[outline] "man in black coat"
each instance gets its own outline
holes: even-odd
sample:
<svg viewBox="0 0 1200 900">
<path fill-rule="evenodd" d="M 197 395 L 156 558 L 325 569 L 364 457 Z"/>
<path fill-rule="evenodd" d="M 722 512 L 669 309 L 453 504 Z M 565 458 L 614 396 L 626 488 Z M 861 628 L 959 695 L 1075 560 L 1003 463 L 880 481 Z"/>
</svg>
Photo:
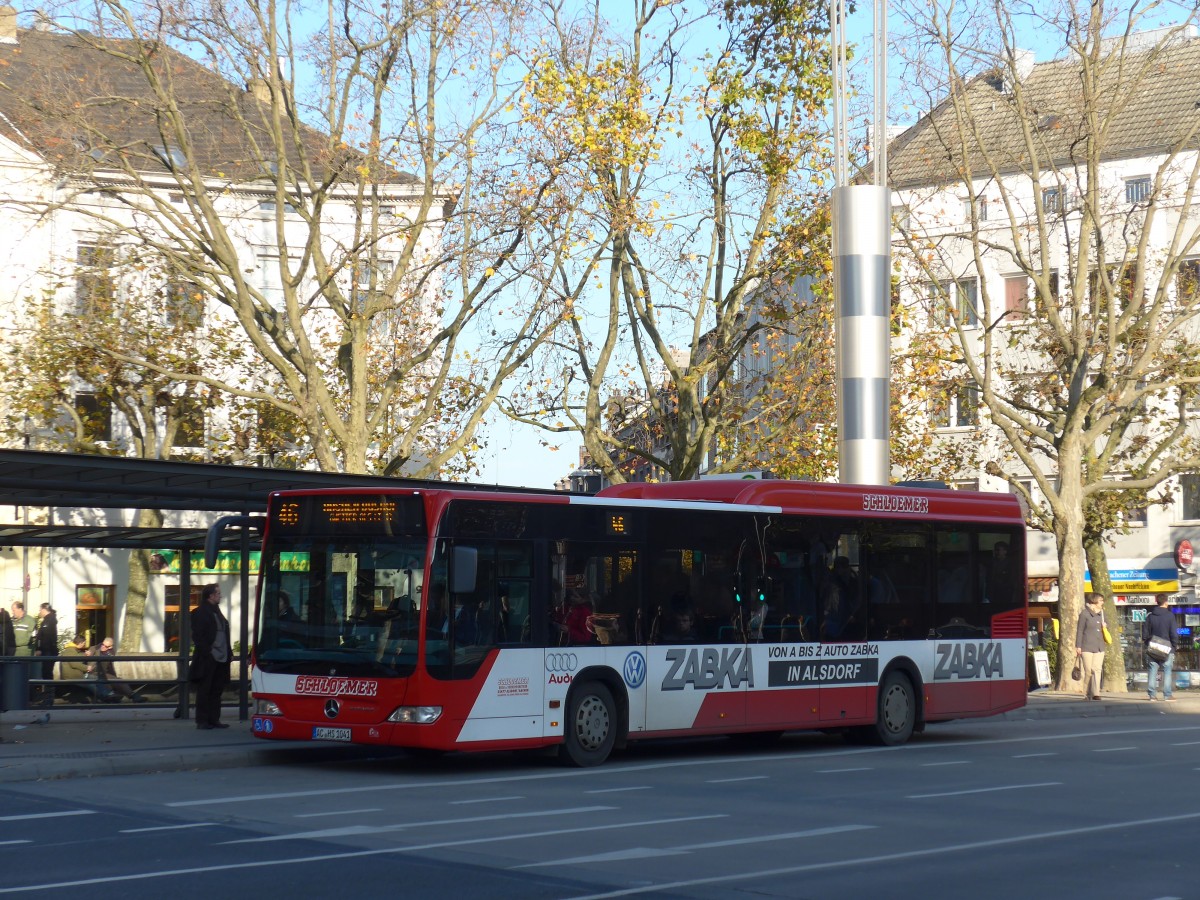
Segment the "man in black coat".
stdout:
<svg viewBox="0 0 1200 900">
<path fill-rule="evenodd" d="M 56 612 L 48 602 L 42 602 L 39 609 L 38 618 L 32 640 L 34 656 L 46 658 L 40 661 L 40 677 L 44 682 L 53 680 L 55 660 L 59 653 Z M 38 706 L 51 707 L 53 703 L 53 685 L 43 684 L 38 689 L 39 699 Z"/>
<path fill-rule="evenodd" d="M 209 584 L 202 589 L 200 605 L 191 614 L 192 640 L 195 648 L 189 676 L 196 689 L 195 714 L 196 728 L 204 730 L 228 728 L 228 724 L 220 722 L 222 692 L 230 680 L 231 643 L 228 623 L 220 608 L 221 592 L 217 584 Z"/>
</svg>

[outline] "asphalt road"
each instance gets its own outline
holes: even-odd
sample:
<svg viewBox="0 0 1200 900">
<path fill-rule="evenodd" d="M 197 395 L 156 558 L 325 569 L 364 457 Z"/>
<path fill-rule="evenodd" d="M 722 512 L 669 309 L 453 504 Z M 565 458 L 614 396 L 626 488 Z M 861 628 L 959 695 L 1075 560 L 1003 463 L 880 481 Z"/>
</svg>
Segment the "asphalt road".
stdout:
<svg viewBox="0 0 1200 900">
<path fill-rule="evenodd" d="M 657 743 L 636 747 L 595 770 L 564 769 L 533 755 L 452 756 L 438 761 L 403 759 L 301 762 L 274 767 L 26 783 L 0 790 L 0 895 L 154 898 L 298 896 L 505 898 L 663 897 L 912 898 L 1015 898 L 1035 895 L 1157 900 L 1200 897 L 1200 862 L 1197 858 L 1200 716 L 1161 717 L 1151 712 L 1112 719 L 958 723 L 933 728 L 902 748 L 861 748 L 821 735 L 791 735 L 768 748 L 750 749 L 728 740 Z"/>
</svg>

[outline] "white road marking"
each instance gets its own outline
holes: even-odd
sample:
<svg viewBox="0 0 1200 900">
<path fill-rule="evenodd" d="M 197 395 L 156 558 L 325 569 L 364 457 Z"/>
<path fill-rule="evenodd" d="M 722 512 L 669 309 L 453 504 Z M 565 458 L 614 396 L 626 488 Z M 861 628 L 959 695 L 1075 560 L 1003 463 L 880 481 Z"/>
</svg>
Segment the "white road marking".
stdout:
<svg viewBox="0 0 1200 900">
<path fill-rule="evenodd" d="M 96 814 L 95 810 L 82 809 L 84 810 L 79 810 L 13 815 L 7 816 L 0 816 L 0 821 L 20 821 L 51 818 L 79 816 Z"/>
<path fill-rule="evenodd" d="M 474 845 L 512 841 L 526 841 L 537 838 L 629 828 L 658 826 L 713 819 L 728 818 L 726 814 L 703 815 L 638 821 L 572 828 L 563 828 L 539 832 L 502 835 L 408 846 L 275 859 L 223 864 L 207 864 L 202 866 L 98 877 L 69 881 L 12 887 L 0 887 L 0 894 L 6 894 L 136 881 L 219 871 L 230 871 L 354 859 Z"/>
<path fill-rule="evenodd" d="M 508 867 L 514 869 L 534 868 L 593 862 L 599 862 L 660 856 L 677 856 L 700 850 L 821 836 L 873 829 L 878 826 L 857 824 L 813 829 L 797 832 L 765 835 L 662 848 L 637 847 L 600 854 L 563 859 L 541 861 Z"/>
<path fill-rule="evenodd" d="M 483 803 L 523 800 L 523 796 L 515 796 L 482 798 L 453 801 L 449 805 L 467 805 Z"/>
<path fill-rule="evenodd" d="M 763 841 L 785 840 L 799 838 L 823 836 L 834 834 L 873 829 L 879 827 L 873 825 L 851 824 L 849 825 L 824 827 L 797 832 L 726 840 L 722 841 L 678 846 L 671 849 L 689 851 L 757 843 Z"/>
<path fill-rule="evenodd" d="M 169 808 L 260 802 L 270 800 L 394 791 L 442 789 L 449 787 L 495 784 L 511 785 L 526 781 L 542 781 L 569 778 L 596 778 L 642 772 L 717 766 L 727 768 L 740 762 L 753 763 L 757 765 L 774 762 L 792 763 L 884 753 L 919 753 L 933 750 L 945 751 L 945 743 L 907 744 L 902 746 L 745 756 L 723 756 L 718 759 L 689 759 L 624 766 L 612 763 L 605 767 L 558 771 L 516 776 L 509 774 L 484 778 L 445 780 L 424 779 L 398 783 L 271 793 L 231 795 L 170 802 L 163 805 Z M 971 746 L 979 747 L 1126 735 L 1172 734 L 1200 731 L 1200 726 L 1143 728 L 1027 736 L 979 741 Z"/>
<path fill-rule="evenodd" d="M 293 817 L 298 819 L 344 815 L 381 812 L 383 808 L 362 808 L 364 809 L 344 810 L 337 810 L 300 814 L 294 814 Z"/>
<path fill-rule="evenodd" d="M 810 864 L 639 886 L 605 893 L 575 896 L 570 900 L 599 900 L 640 894 L 665 892 L 704 885 L 722 884 L 836 868 L 851 869 L 855 866 L 935 856 L 951 853 L 1014 845 L 1057 838 L 1200 819 L 1200 812 L 1181 815 L 1051 831 L 908 851 L 849 859 L 828 860 Z"/>
<path fill-rule="evenodd" d="M 875 767 L 854 767 L 850 768 L 828 769 L 821 770 L 817 770 L 816 774 L 828 774 L 843 773 L 867 771 L 873 771 Z"/>
<path fill-rule="evenodd" d="M 1193 746 L 1200 745 L 1200 741 L 1193 741 L 1189 742 L 1172 743 L 1171 746 Z"/>
<path fill-rule="evenodd" d="M 922 767 L 928 767 L 947 766 L 969 764 L 973 761 L 969 760 L 953 760 L 950 761 L 926 763 L 922 764 Z"/>
<path fill-rule="evenodd" d="M 919 799 L 945 797 L 1014 790 L 1055 786 L 1060 786 L 1062 782 L 1047 782 L 1027 784 L 1002 786 L 955 791 L 912 795 L 908 795 L 908 799 Z"/>
<path fill-rule="evenodd" d="M 366 834 L 374 834 L 438 826 L 470 824 L 490 821 L 586 814 L 617 809 L 607 806 L 583 807 L 545 810 L 519 813 L 515 812 L 484 816 L 450 819 L 418 821 L 384 825 L 357 825 L 303 832 L 263 836 L 221 842 L 225 845 L 265 843 L 281 841 L 319 839 Z"/>
<path fill-rule="evenodd" d="M 205 827 L 214 827 L 217 823 L 212 822 L 200 822 L 165 826 L 149 827 L 130 829 L 124 829 L 117 832 L 123 834 L 131 834 L 152 832 L 180 830 L 187 829 Z"/>
<path fill-rule="evenodd" d="M 1058 754 L 1052 752 L 1043 752 L 1039 753 L 1035 753 L 1014 755 L 1012 759 L 1023 759 L 1054 756 Z"/>
<path fill-rule="evenodd" d="M 512 869 L 519 869 L 618 861 L 687 855 L 687 851 L 656 848 L 636 847 L 604 853 L 570 858 L 542 861 L 516 866 L 508 867 Z"/>
<path fill-rule="evenodd" d="M 654 786 L 647 785 L 645 786 L 632 786 L 592 790 L 584 792 L 587 794 L 601 794 L 632 791 L 650 790 Z"/>
<path fill-rule="evenodd" d="M 1132 751 L 1139 749 L 1134 746 L 1126 746 L 1124 747 L 1098 748 L 1093 748 L 1091 752 L 1102 753 L 1109 752 Z"/>
<path fill-rule="evenodd" d="M 766 779 L 770 776 L 762 775 L 750 776 L 708 780 L 706 783 L 713 784 L 732 783 Z"/>
<path fill-rule="evenodd" d="M 28 844 L 33 842 L 29 840 L 16 839 L 10 840 L 0 841 L 0 846 Z"/>
</svg>

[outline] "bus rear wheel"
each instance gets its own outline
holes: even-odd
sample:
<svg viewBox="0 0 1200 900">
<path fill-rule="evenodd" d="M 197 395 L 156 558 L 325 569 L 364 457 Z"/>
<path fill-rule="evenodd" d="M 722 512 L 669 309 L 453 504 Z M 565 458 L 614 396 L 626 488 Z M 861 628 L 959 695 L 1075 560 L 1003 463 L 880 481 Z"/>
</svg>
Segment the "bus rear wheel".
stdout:
<svg viewBox="0 0 1200 900">
<path fill-rule="evenodd" d="M 615 704 L 610 690 L 603 684 L 597 681 L 589 681 L 574 687 L 570 696 L 563 744 L 560 750 L 560 760 L 579 767 L 587 767 L 601 764 L 609 757 L 615 743 L 617 730 L 616 725 Z"/>
<path fill-rule="evenodd" d="M 916 700 L 912 683 L 908 676 L 901 672 L 893 671 L 886 675 L 880 687 L 876 720 L 871 736 L 874 743 L 891 746 L 905 743 L 912 735 L 916 722 Z"/>
</svg>

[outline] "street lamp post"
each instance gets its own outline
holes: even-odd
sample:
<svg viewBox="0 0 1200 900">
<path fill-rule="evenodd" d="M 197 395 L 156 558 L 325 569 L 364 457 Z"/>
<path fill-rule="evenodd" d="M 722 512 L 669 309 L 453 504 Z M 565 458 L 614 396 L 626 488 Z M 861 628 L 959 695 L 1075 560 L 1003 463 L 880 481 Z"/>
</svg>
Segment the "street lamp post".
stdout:
<svg viewBox="0 0 1200 900">
<path fill-rule="evenodd" d="M 830 14 L 833 67 L 833 122 L 835 161 L 835 186 L 832 194 L 833 262 L 836 315 L 836 358 L 838 393 L 839 478 L 843 483 L 886 484 L 890 481 L 889 436 L 890 193 L 886 184 L 886 0 L 875 1 L 875 80 L 873 144 L 874 183 L 848 183 L 847 57 L 844 0 L 831 0 Z"/>
</svg>

